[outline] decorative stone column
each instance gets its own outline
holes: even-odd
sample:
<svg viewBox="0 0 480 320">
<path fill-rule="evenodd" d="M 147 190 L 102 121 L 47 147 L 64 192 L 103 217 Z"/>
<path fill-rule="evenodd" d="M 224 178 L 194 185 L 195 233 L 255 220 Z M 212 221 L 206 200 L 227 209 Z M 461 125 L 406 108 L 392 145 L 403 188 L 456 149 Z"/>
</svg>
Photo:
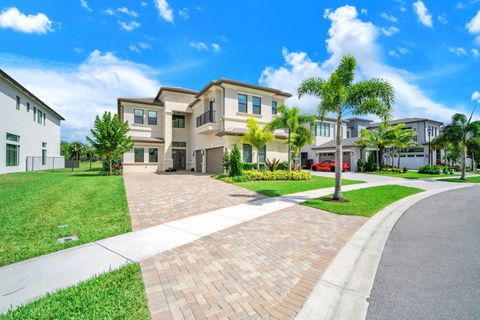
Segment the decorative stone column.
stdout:
<svg viewBox="0 0 480 320">
<path fill-rule="evenodd" d="M 174 166 L 173 165 L 172 152 L 172 111 L 165 111 L 164 114 L 164 149 L 163 162 L 163 166 L 164 167 L 160 168 L 162 162 L 160 162 L 159 169 L 159 171 L 164 171 L 169 168 Z"/>
</svg>

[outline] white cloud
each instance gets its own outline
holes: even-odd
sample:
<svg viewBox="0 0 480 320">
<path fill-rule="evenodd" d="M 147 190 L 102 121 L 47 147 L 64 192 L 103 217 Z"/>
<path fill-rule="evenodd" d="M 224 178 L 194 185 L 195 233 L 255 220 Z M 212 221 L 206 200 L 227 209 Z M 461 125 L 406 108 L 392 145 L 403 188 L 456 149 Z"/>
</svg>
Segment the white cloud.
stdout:
<svg viewBox="0 0 480 320">
<path fill-rule="evenodd" d="M 479 50 L 474 48 L 475 49 L 471 49 L 471 51 L 472 55 L 476 58 L 480 57 L 480 52 Z"/>
<path fill-rule="evenodd" d="M 368 15 L 368 10 L 369 9 L 363 8 L 360 10 L 360 14 L 364 15 Z"/>
<path fill-rule="evenodd" d="M 0 13 L 0 28 L 9 28 L 14 30 L 18 32 L 28 33 L 32 33 L 45 34 L 48 32 L 54 31 L 52 27 L 52 22 L 46 15 L 42 13 L 38 13 L 35 15 L 26 15 L 21 12 L 15 7 L 11 7 L 4 10 Z"/>
<path fill-rule="evenodd" d="M 184 8 L 178 11 L 180 17 L 181 17 L 186 20 L 187 19 L 189 19 L 190 15 L 189 17 L 189 12 L 188 8 Z"/>
<path fill-rule="evenodd" d="M 90 12 L 92 12 L 92 10 L 89 6 L 86 0 L 80 0 L 80 3 L 82 7 L 86 10 Z"/>
<path fill-rule="evenodd" d="M 102 53 L 95 50 L 79 65 L 58 68 L 42 62 L 20 61 L 12 66 L 5 66 L 5 70 L 32 92 L 65 117 L 66 121 L 62 123 L 62 137 L 71 140 L 84 140 L 89 131 L 97 114 L 101 114 L 105 111 L 116 113 L 116 103 L 118 97 L 138 97 L 153 96 L 157 91 L 159 87 L 158 81 L 154 79 L 157 71 L 142 64 L 120 59 L 111 53 Z"/>
<path fill-rule="evenodd" d="M 383 18 L 393 23 L 396 23 L 397 22 L 397 18 L 396 17 L 385 12 L 383 12 L 379 15 Z"/>
<path fill-rule="evenodd" d="M 328 33 L 329 37 L 326 41 L 329 58 L 321 63 L 312 61 L 306 52 L 288 52 L 287 48 L 282 51 L 285 61 L 285 65 L 276 68 L 268 67 L 264 69 L 259 80 L 261 84 L 277 88 L 295 94 L 286 101 L 292 105 L 299 105 L 304 112 L 317 113 L 318 98 L 308 96 L 300 99 L 296 96 L 297 89 L 301 81 L 311 76 L 326 78 L 338 64 L 344 54 L 354 54 L 358 62 L 357 80 L 378 77 L 388 80 L 394 87 L 396 92 L 396 100 L 394 113 L 395 117 L 422 116 L 446 121 L 454 111 L 442 104 L 434 101 L 426 95 L 418 85 L 412 82 L 415 77 L 407 71 L 389 66 L 382 61 L 382 55 L 377 41 L 380 31 L 374 24 L 360 20 L 356 8 L 352 6 L 344 6 L 332 11 L 326 11 L 325 17 L 332 22 Z"/>
<path fill-rule="evenodd" d="M 119 21 L 120 28 L 124 30 L 129 32 L 134 30 L 140 27 L 140 23 L 139 23 L 136 21 L 132 21 L 127 23 L 125 22 Z"/>
<path fill-rule="evenodd" d="M 387 36 L 391 36 L 399 32 L 400 30 L 396 27 L 392 26 L 388 28 L 381 28 L 381 32 L 385 35 Z"/>
<path fill-rule="evenodd" d="M 136 11 L 128 9 L 127 7 L 120 7 L 122 8 L 118 8 L 117 11 L 123 13 L 132 17 L 138 17 L 138 13 Z"/>
<path fill-rule="evenodd" d="M 398 54 L 397 51 L 393 50 L 389 50 L 388 53 L 389 55 L 397 58 L 400 58 L 399 52 Z"/>
<path fill-rule="evenodd" d="M 147 6 L 147 2 L 143 1 L 142 0 L 141 5 L 142 7 L 146 7 Z"/>
<path fill-rule="evenodd" d="M 208 51 L 208 47 L 206 43 L 199 41 L 192 41 L 190 42 L 189 43 L 190 47 L 197 49 L 199 51 Z"/>
<path fill-rule="evenodd" d="M 113 9 L 109 8 L 107 9 L 102 12 L 108 15 L 113 16 L 114 14 L 114 13 Z"/>
<path fill-rule="evenodd" d="M 450 52 L 458 56 L 468 56 L 468 54 L 464 48 L 460 47 L 450 47 L 448 48 L 449 52 Z"/>
<path fill-rule="evenodd" d="M 75 47 L 74 50 L 74 52 L 80 54 L 84 52 L 84 49 L 79 47 Z"/>
<path fill-rule="evenodd" d="M 467 30 L 472 34 L 479 34 L 480 32 L 480 9 L 476 14 L 466 25 Z"/>
<path fill-rule="evenodd" d="M 215 52 L 217 53 L 221 51 L 221 46 L 217 43 L 212 43 L 211 46 L 214 51 Z"/>
<path fill-rule="evenodd" d="M 447 14 L 445 13 L 442 14 L 437 17 L 437 20 L 444 25 L 446 25 L 448 23 Z"/>
<path fill-rule="evenodd" d="M 152 48 L 150 44 L 146 42 L 136 42 L 138 43 L 129 45 L 129 49 L 132 51 L 140 53 L 142 50 L 150 49 Z"/>
<path fill-rule="evenodd" d="M 419 22 L 420 22 L 424 25 L 431 28 L 433 27 L 432 17 L 424 3 L 421 1 L 417 1 L 412 5 L 414 9 L 414 10 L 418 17 Z"/>
<path fill-rule="evenodd" d="M 388 53 L 389 55 L 394 57 L 399 58 L 403 55 L 411 54 L 411 50 L 407 48 L 403 47 L 398 47 L 394 50 L 389 50 Z"/>
<path fill-rule="evenodd" d="M 154 0 L 155 2 L 156 8 L 158 9 L 160 17 L 169 22 L 173 22 L 174 21 L 174 17 L 173 12 L 168 3 L 166 0 Z"/>
<path fill-rule="evenodd" d="M 471 99 L 472 101 L 476 101 L 476 102 L 480 103 L 480 92 L 476 91 L 474 92 L 473 93 Z"/>
</svg>

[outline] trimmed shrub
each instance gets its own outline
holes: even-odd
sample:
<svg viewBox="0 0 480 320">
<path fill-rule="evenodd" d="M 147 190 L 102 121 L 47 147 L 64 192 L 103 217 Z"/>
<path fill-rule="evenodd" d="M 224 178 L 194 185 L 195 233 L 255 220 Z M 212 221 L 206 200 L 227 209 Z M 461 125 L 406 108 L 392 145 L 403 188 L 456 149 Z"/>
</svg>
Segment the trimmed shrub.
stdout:
<svg viewBox="0 0 480 320">
<path fill-rule="evenodd" d="M 426 165 L 419 167 L 418 172 L 418 173 L 423 174 L 440 174 L 443 172 L 443 168 L 442 166 L 432 165 Z"/>
<path fill-rule="evenodd" d="M 241 160 L 240 151 L 237 145 L 235 144 L 232 149 L 230 153 L 229 160 L 229 169 L 228 174 L 230 177 L 241 176 L 242 174 L 242 165 Z"/>
<path fill-rule="evenodd" d="M 261 181 L 284 180 L 310 180 L 311 176 L 310 172 L 300 171 L 291 171 L 291 172 L 283 170 L 271 171 L 246 170 L 245 170 L 244 174 L 249 180 L 254 181 Z"/>
<path fill-rule="evenodd" d="M 288 162 L 286 161 L 282 162 L 278 165 L 278 170 L 288 170 Z"/>
</svg>

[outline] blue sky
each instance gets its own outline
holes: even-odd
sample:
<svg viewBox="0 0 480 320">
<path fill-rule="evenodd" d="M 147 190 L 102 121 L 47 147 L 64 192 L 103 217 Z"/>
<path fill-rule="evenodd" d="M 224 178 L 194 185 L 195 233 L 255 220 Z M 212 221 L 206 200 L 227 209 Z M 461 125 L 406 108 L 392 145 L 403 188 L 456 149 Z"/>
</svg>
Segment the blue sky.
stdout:
<svg viewBox="0 0 480 320">
<path fill-rule="evenodd" d="M 209 81 L 223 76 L 253 83 L 272 86 L 294 93 L 300 81 L 309 76 L 327 77 L 343 54 L 350 53 L 357 57 L 359 66 L 357 80 L 378 76 L 390 80 L 396 89 L 397 97 L 395 112 L 396 117 L 421 116 L 447 121 L 453 112 L 469 112 L 480 95 L 480 0 L 448 1 L 415 1 L 397 0 L 375 1 L 193 1 L 155 0 L 133 1 L 68 0 L 20 1 L 2 0 L 0 7 L 0 66 L 68 119 L 62 127 L 62 137 L 69 140 L 84 139 L 97 113 L 116 109 L 116 98 L 123 96 L 154 96 L 160 85 L 171 85 L 199 89 Z M 300 106 L 305 112 L 315 113 L 318 100 L 314 98 L 298 99 L 294 97 L 287 103 Z"/>
</svg>

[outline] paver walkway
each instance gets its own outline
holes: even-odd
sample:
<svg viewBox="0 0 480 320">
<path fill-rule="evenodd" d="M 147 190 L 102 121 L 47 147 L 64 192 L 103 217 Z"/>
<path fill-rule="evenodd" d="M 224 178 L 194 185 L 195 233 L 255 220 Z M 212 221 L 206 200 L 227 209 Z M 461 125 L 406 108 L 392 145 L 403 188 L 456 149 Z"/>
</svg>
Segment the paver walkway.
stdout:
<svg viewBox="0 0 480 320">
<path fill-rule="evenodd" d="M 172 221 L 221 208 L 264 198 L 264 196 L 237 186 L 213 179 L 208 175 L 204 175 L 189 173 L 158 174 L 154 173 L 126 173 L 124 177 L 126 191 L 133 229 L 136 230 Z"/>
<path fill-rule="evenodd" d="M 297 205 L 231 228 L 216 233 L 187 245 L 178 248 L 141 262 L 142 272 L 153 320 L 158 319 L 265 319 L 270 318 L 291 319 L 299 310 L 318 279 L 334 257 L 352 235 L 368 218 L 344 216 L 328 213 L 304 206 Z"/>
<path fill-rule="evenodd" d="M 195 241 L 223 230 L 267 215 L 280 210 L 293 207 L 306 200 L 326 195 L 332 193 L 332 187 L 273 198 L 266 198 L 208 212 L 117 236 L 20 262 L 0 268 L 0 313 L 4 312 L 11 308 L 43 296 L 46 294 L 90 278 L 97 274 L 117 268 L 123 264 L 134 261 L 142 261 Z M 453 184 L 445 182 L 411 181 L 389 181 L 381 182 L 350 185 L 343 188 L 344 192 L 378 185 L 393 184 L 409 185 L 425 189 L 432 189 L 444 187 Z M 270 234 L 277 231 L 273 230 L 264 232 L 267 238 L 282 236 L 281 232 L 277 235 Z M 304 224 L 298 228 L 299 232 L 309 234 L 302 230 L 309 230 L 310 225 Z M 282 235 L 294 243 L 296 238 L 286 233 Z M 235 243 L 230 243 L 231 250 L 236 250 Z M 217 245 L 222 246 L 221 239 Z M 281 248 L 280 252 L 288 248 Z M 257 243 L 260 247 L 263 243 Z"/>
</svg>

